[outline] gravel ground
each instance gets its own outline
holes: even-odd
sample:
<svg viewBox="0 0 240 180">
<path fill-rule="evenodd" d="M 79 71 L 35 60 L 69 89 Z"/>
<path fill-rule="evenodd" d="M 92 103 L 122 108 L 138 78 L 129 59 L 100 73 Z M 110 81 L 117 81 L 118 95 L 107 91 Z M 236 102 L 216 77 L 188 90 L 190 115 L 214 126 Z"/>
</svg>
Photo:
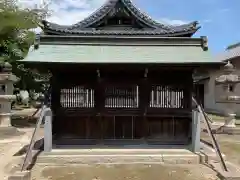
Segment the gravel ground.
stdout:
<svg viewBox="0 0 240 180">
<path fill-rule="evenodd" d="M 226 156 L 228 161 L 232 162 L 236 164 L 240 165 L 240 135 L 234 135 L 220 134 L 216 134 L 215 136 L 217 140 L 218 144 L 219 142 L 220 149 Z M 201 133 L 201 137 L 204 141 L 205 140 L 210 143 L 212 143 L 210 138 L 207 133 L 203 132 Z"/>
<path fill-rule="evenodd" d="M 31 137 L 33 132 L 33 128 L 22 128 L 17 130 L 23 133 L 22 134 L 18 136 L 15 136 L 3 139 L 0 139 L 0 179 L 3 180 L 7 179 L 8 175 L 11 173 L 13 173 L 13 170 L 20 167 L 22 163 L 23 157 L 24 156 L 14 156 L 21 148 L 28 144 L 29 144 L 30 140 Z"/>
<path fill-rule="evenodd" d="M 207 167 L 203 165 L 145 165 L 133 164 L 131 165 L 103 165 L 73 166 L 73 165 L 65 167 L 47 167 L 39 169 L 38 166 L 34 167 L 33 172 L 33 176 L 32 180 L 37 180 L 43 178 L 47 180 L 77 180 L 81 179 L 88 180 L 124 180 L 149 180 L 147 179 L 155 180 L 182 180 L 180 179 L 189 180 L 216 180 L 220 179 L 216 176 L 216 172 Z M 20 128 L 21 131 L 25 132 L 25 134 L 18 137 L 13 137 L 9 139 L 0 140 L 0 179 L 3 180 L 5 179 L 7 174 L 10 173 L 12 168 L 20 163 L 19 158 L 15 158 L 13 155 L 25 144 L 29 142 L 32 134 L 33 128 Z M 227 155 L 227 159 L 235 163 L 240 164 L 240 135 L 236 136 L 232 135 L 217 135 L 217 138 L 220 144 L 222 151 Z M 33 109 L 25 111 L 19 112 L 14 112 L 15 115 L 25 116 L 30 116 L 34 111 Z M 202 133 L 202 138 L 210 142 L 209 136 L 205 133 Z M 43 134 L 42 129 L 38 136 L 42 136 Z"/>
</svg>

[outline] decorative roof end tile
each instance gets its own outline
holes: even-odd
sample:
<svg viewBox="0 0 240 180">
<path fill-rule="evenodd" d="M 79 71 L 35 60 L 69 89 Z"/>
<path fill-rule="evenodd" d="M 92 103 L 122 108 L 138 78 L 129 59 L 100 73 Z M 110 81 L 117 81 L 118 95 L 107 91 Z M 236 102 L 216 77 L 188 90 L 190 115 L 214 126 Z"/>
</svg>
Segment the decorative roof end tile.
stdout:
<svg viewBox="0 0 240 180">
<path fill-rule="evenodd" d="M 206 36 L 201 36 L 202 40 L 202 47 L 204 51 L 207 51 L 208 49 L 208 40 Z"/>
</svg>

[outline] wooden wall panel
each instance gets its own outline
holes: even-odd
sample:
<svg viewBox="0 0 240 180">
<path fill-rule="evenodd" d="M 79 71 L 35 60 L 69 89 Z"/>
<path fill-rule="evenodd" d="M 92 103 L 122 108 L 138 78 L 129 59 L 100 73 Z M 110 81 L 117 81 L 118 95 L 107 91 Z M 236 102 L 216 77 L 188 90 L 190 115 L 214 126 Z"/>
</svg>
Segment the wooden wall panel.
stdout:
<svg viewBox="0 0 240 180">
<path fill-rule="evenodd" d="M 173 140 L 182 137 L 188 139 L 190 132 L 191 115 L 192 77 L 191 71 L 186 72 L 182 71 L 170 71 L 160 72 L 156 70 L 149 72 L 148 76 L 144 77 L 138 73 L 133 76 L 128 77 L 129 73 L 116 73 L 113 75 L 103 72 L 97 73 L 93 71 L 86 74 L 62 75 L 56 76 L 52 83 L 53 89 L 52 107 L 54 107 L 54 121 L 53 125 L 54 133 L 61 134 L 71 134 L 82 139 L 160 139 L 164 140 L 169 139 Z"/>
</svg>

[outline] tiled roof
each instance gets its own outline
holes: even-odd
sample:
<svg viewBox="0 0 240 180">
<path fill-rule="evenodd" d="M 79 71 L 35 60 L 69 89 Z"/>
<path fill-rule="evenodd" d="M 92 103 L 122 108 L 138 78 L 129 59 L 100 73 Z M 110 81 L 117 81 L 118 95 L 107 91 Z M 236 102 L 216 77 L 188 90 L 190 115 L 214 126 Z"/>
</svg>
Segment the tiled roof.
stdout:
<svg viewBox="0 0 240 180">
<path fill-rule="evenodd" d="M 200 28 L 197 21 L 187 24 L 177 26 L 167 25 L 157 22 L 134 6 L 131 0 L 109 0 L 96 11 L 88 17 L 81 21 L 73 25 L 67 26 L 60 25 L 53 23 L 48 22 L 43 20 L 44 29 L 56 32 L 60 34 L 64 33 L 71 34 L 121 34 L 126 34 L 149 35 L 157 35 L 172 36 L 177 35 L 175 36 L 188 34 L 192 35 Z M 120 1 L 126 9 L 130 11 L 133 16 L 139 21 L 144 24 L 148 26 L 147 30 L 143 30 L 139 31 L 131 30 L 113 31 L 97 30 L 93 28 L 90 28 L 90 26 L 99 21 L 107 15 Z"/>
<path fill-rule="evenodd" d="M 62 35 L 62 33 L 72 35 L 153 35 L 168 36 L 175 36 L 194 33 L 197 30 L 190 29 L 180 30 L 168 31 L 160 29 L 152 30 L 116 30 L 112 31 L 100 30 L 93 30 L 95 29 L 89 30 L 71 30 L 59 28 L 52 29 L 54 28 L 50 27 L 47 29 L 59 32 L 59 35 Z"/>
<path fill-rule="evenodd" d="M 225 61 L 230 60 L 234 58 L 240 57 L 240 46 L 239 46 L 232 48 L 228 49 L 224 52 L 220 54 L 215 58 L 220 61 Z"/>
<path fill-rule="evenodd" d="M 163 46 L 131 45 L 132 46 L 106 45 L 97 46 L 91 45 L 40 45 L 39 49 L 29 52 L 28 56 L 21 62 L 42 62 L 65 63 L 158 63 L 177 63 L 181 64 L 186 63 L 214 63 L 209 51 L 204 51 L 201 46 L 183 46 L 179 45 L 171 46 Z"/>
</svg>

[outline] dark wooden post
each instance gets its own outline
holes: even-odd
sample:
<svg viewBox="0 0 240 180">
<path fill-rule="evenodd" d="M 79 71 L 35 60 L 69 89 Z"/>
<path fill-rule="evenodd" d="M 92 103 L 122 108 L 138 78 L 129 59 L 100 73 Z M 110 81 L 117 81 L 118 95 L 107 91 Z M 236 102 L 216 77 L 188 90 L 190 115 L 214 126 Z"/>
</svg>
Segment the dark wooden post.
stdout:
<svg viewBox="0 0 240 180">
<path fill-rule="evenodd" d="M 103 129 L 102 124 L 102 114 L 104 109 L 105 101 L 104 86 L 104 82 L 102 78 L 101 77 L 100 70 L 97 70 L 97 80 L 95 85 L 95 89 L 94 93 L 96 116 L 100 130 L 101 131 L 97 131 L 101 134 L 98 134 L 98 137 L 101 137 L 101 139 L 103 138 L 102 134 Z"/>
<path fill-rule="evenodd" d="M 53 73 L 50 81 L 51 87 L 51 109 L 53 113 L 52 124 L 53 134 L 56 134 L 60 126 L 61 122 L 57 122 L 57 118 L 58 120 L 59 118 L 55 116 L 57 112 L 61 106 L 60 101 L 61 90 L 60 83 L 57 82 L 58 78 L 56 73 Z"/>
<path fill-rule="evenodd" d="M 144 137 L 148 136 L 149 130 L 147 118 L 147 111 L 149 104 L 150 98 L 151 84 L 149 84 L 148 73 L 148 69 L 145 69 L 144 77 L 140 85 L 139 92 L 140 108 L 143 119 Z"/>
<path fill-rule="evenodd" d="M 99 116 L 100 116 L 104 107 L 105 102 L 104 91 L 104 84 L 103 80 L 100 76 L 100 72 L 101 71 L 97 70 L 97 80 L 95 85 L 95 89 L 94 93 L 95 101 L 96 115 Z"/>
<path fill-rule="evenodd" d="M 192 100 L 193 88 L 193 84 L 192 71 L 188 72 L 184 75 L 184 83 L 183 81 L 182 85 L 184 89 L 184 103 L 183 105 L 185 110 L 189 110 L 190 113 L 192 109 Z"/>
</svg>

